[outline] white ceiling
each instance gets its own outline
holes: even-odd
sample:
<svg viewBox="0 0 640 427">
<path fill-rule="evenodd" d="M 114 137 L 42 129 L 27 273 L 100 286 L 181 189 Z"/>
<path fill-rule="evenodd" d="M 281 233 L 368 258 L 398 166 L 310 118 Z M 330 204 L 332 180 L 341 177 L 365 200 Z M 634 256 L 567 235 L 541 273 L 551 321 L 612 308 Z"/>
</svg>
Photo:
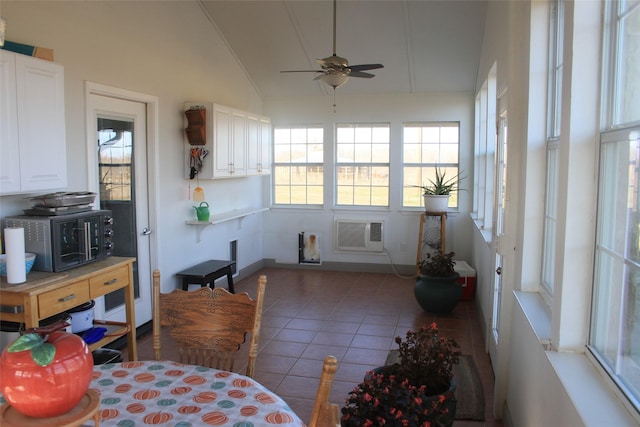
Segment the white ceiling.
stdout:
<svg viewBox="0 0 640 427">
<path fill-rule="evenodd" d="M 377 76 L 371 79 L 353 78 L 337 90 L 347 94 L 387 93 L 474 92 L 483 34 L 487 0 L 337 0 L 337 55 L 347 58 L 351 65 L 381 63 L 385 68 L 369 71 Z M 263 97 L 291 97 L 331 94 L 331 88 L 315 80 L 316 73 L 280 73 L 281 70 L 320 70 L 315 60 L 330 56 L 333 52 L 333 2 L 329 0 L 201 0 L 203 9 L 217 27 Z"/>
</svg>

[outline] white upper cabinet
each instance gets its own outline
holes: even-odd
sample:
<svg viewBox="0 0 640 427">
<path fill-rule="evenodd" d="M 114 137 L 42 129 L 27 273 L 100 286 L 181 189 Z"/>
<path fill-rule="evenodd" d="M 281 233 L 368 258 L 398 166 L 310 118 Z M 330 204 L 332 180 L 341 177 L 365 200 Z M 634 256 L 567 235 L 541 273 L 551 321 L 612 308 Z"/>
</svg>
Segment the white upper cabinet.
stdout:
<svg viewBox="0 0 640 427">
<path fill-rule="evenodd" d="M 0 194 L 14 194 L 64 189 L 67 184 L 65 124 L 64 101 L 64 68 L 59 64 L 3 50 L 0 50 L 0 125 Z"/>
<path fill-rule="evenodd" d="M 206 109 L 206 131 L 206 145 L 191 145 L 185 131 L 186 153 L 186 174 L 188 178 L 192 168 L 191 156 L 191 149 L 203 148 L 208 151 L 208 155 L 203 159 L 201 169 L 196 177 L 203 179 L 230 178 L 269 173 L 269 170 L 263 170 L 266 164 L 270 169 L 270 119 L 252 114 L 243 111 L 217 104 L 210 103 L 186 102 L 185 111 L 194 106 L 199 106 Z M 185 127 L 189 121 L 185 119 Z"/>
<path fill-rule="evenodd" d="M 271 165 L 270 161 L 271 151 L 271 126 L 270 119 L 254 115 L 248 115 L 248 130 L 247 155 L 248 165 L 247 174 L 252 175 L 269 174 Z"/>
</svg>

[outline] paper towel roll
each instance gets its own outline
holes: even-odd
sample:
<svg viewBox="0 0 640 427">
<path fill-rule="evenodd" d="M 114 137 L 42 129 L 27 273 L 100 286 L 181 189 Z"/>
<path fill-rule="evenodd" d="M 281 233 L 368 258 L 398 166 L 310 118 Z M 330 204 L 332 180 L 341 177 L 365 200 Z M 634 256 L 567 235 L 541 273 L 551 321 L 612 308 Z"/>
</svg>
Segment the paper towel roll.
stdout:
<svg viewBox="0 0 640 427">
<path fill-rule="evenodd" d="M 6 261 L 7 279 L 7 283 L 12 284 L 26 282 L 25 253 L 24 228 L 20 227 L 9 227 L 4 229 L 5 241 Z"/>
</svg>

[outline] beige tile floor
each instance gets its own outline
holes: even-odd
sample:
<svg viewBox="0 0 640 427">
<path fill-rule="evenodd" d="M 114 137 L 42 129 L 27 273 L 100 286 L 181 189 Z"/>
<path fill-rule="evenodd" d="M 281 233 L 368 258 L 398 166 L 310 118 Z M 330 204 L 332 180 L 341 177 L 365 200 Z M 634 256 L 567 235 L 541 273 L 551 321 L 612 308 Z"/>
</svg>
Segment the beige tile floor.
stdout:
<svg viewBox="0 0 640 427">
<path fill-rule="evenodd" d="M 494 377 L 484 345 L 474 301 L 463 301 L 448 315 L 436 315 L 424 312 L 415 301 L 413 294 L 414 280 L 401 278 L 391 274 L 360 273 L 268 268 L 235 283 L 236 291 L 255 295 L 258 274 L 265 274 L 268 278 L 255 378 L 264 385 L 284 398 L 294 411 L 305 421 L 309 419 L 324 357 L 328 355 L 337 356 L 339 364 L 332 391 L 331 400 L 339 405 L 343 404 L 350 390 L 361 381 L 367 371 L 384 364 L 389 350 L 398 347 L 394 342 L 394 336 L 404 336 L 407 330 L 436 321 L 443 336 L 453 338 L 460 344 L 463 354 L 472 354 L 481 377 L 485 400 L 485 421 L 456 420 L 454 425 L 458 427 L 503 426 L 492 414 Z M 139 338 L 139 359 L 153 359 L 151 333 Z M 163 336 L 163 358 L 172 359 L 176 357 Z M 243 366 L 236 371 L 243 373 Z M 122 354 L 126 359 L 126 348 Z"/>
</svg>

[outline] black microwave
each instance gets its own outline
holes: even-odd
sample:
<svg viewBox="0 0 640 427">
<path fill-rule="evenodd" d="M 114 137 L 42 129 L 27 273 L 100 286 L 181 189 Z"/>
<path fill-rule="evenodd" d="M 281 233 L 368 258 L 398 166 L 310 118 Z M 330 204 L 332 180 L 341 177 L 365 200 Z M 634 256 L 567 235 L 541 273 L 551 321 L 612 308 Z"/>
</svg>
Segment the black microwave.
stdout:
<svg viewBox="0 0 640 427">
<path fill-rule="evenodd" d="M 3 222 L 3 227 L 24 227 L 25 241 L 25 251 L 37 254 L 33 270 L 40 271 L 59 272 L 108 257 L 113 254 L 113 218 L 110 210 L 93 210 L 84 212 L 52 216 L 31 216 L 27 215 L 6 217 Z"/>
</svg>

